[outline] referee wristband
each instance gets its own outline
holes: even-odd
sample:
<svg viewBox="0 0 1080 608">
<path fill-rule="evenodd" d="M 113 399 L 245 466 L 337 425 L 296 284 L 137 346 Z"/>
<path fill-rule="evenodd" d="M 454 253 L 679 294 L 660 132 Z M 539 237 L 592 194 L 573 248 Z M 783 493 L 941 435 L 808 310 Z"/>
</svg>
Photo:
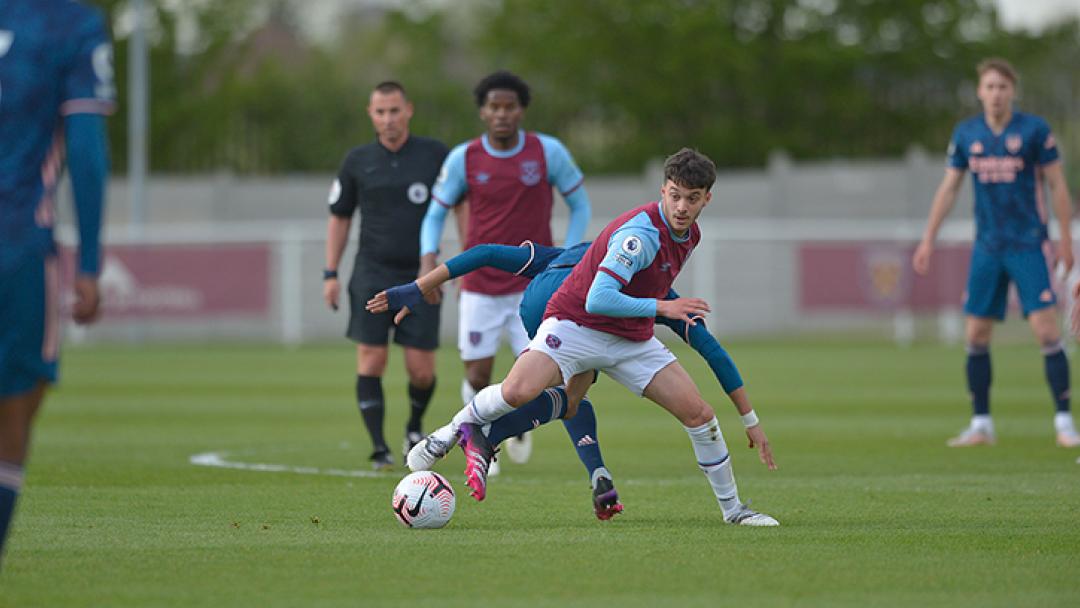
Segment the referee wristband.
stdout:
<svg viewBox="0 0 1080 608">
<path fill-rule="evenodd" d="M 327 269 L 323 269 L 323 280 L 336 279 L 338 278 L 338 274 L 337 270 Z"/>
<path fill-rule="evenodd" d="M 754 410 L 751 410 L 750 412 L 744 415 L 740 415 L 745 428 L 750 428 L 759 425 L 759 420 Z"/>
</svg>

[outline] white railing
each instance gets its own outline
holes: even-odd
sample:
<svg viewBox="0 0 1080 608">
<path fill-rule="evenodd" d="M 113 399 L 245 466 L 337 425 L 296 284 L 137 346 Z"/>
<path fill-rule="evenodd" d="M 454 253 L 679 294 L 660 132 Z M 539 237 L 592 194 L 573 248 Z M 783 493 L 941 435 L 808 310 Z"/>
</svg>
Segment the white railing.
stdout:
<svg viewBox="0 0 1080 608">
<path fill-rule="evenodd" d="M 683 293 L 705 298 L 714 305 L 709 327 L 721 335 L 754 334 L 798 331 L 873 330 L 905 344 L 918 337 L 919 328 L 927 327 L 942 340 L 957 341 L 961 334 L 960 296 L 964 277 L 948 276 L 949 286 L 957 291 L 955 301 L 933 310 L 908 306 L 902 298 L 878 307 L 861 305 L 850 308 L 806 307 L 804 282 L 823 278 L 801 276 L 807 244 L 830 244 L 884 248 L 894 255 L 887 272 L 906 272 L 907 256 L 922 233 L 923 223 L 885 220 L 844 220 L 736 219 L 711 218 L 702 222 L 704 239 L 675 287 Z M 203 317 L 142 316 L 106 319 L 90 330 L 71 334 L 79 340 L 169 340 L 268 339 L 290 344 L 343 337 L 348 311 L 329 312 L 321 300 L 321 275 L 325 244 L 325 223 L 321 221 L 298 222 L 245 222 L 148 225 L 136 234 L 120 229 L 106 232 L 106 248 L 265 244 L 269 255 L 268 308 L 257 315 L 211 315 Z M 944 226 L 938 241 L 942 247 L 971 243 L 971 221 L 951 221 Z M 443 309 L 442 338 L 452 345 L 457 323 L 456 306 L 451 298 Z M 355 225 L 341 270 L 343 277 L 349 274 L 356 240 Z M 447 256 L 460 250 L 457 241 L 446 239 L 443 250 Z M 73 243 L 73 231 L 68 227 L 60 230 L 61 242 Z M 596 218 L 589 232 L 596 235 L 606 219 Z M 347 278 L 342 279 L 342 295 L 347 309 Z"/>
</svg>

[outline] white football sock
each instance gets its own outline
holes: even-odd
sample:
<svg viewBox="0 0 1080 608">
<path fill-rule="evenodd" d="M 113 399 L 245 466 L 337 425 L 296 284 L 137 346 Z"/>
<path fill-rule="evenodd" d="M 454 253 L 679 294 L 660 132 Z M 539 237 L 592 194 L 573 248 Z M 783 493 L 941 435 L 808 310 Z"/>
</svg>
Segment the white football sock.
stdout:
<svg viewBox="0 0 1080 608">
<path fill-rule="evenodd" d="M 987 434 L 994 434 L 994 426 L 990 415 L 973 415 L 971 421 L 970 428 Z"/>
<path fill-rule="evenodd" d="M 477 392 L 472 386 L 467 379 L 462 379 L 461 391 L 462 405 L 467 405 L 476 396 Z"/>
<path fill-rule="evenodd" d="M 1058 433 L 1076 433 L 1074 421 L 1071 412 L 1057 412 L 1054 417 L 1054 421 L 1055 431 Z"/>
<path fill-rule="evenodd" d="M 476 394 L 473 400 L 459 411 L 451 421 L 456 431 L 462 424 L 471 423 L 484 425 L 515 409 L 503 399 L 501 391 L 501 384 L 494 384 L 486 387 Z"/>
<path fill-rule="evenodd" d="M 730 460 L 730 455 L 716 418 L 701 426 L 692 428 L 684 427 L 690 437 L 698 465 L 708 480 L 726 518 L 738 510 L 740 502 Z"/>
</svg>

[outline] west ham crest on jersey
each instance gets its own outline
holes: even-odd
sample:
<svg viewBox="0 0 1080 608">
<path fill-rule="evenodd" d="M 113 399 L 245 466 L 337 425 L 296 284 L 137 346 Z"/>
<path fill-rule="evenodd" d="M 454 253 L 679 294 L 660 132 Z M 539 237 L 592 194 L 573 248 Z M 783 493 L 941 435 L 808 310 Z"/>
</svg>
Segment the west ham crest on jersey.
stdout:
<svg viewBox="0 0 1080 608">
<path fill-rule="evenodd" d="M 983 144 L 979 141 L 975 141 L 970 144 L 969 149 L 969 153 L 972 155 L 979 155 L 983 153 L 984 149 Z"/>
<path fill-rule="evenodd" d="M 542 177 L 540 173 L 540 169 L 539 162 L 534 160 L 528 160 L 520 162 L 520 179 L 523 184 L 527 186 L 533 186 L 537 184 L 541 181 Z"/>
<path fill-rule="evenodd" d="M 1023 143 L 1021 135 L 1017 134 L 1011 134 L 1006 137 L 1005 144 L 1009 153 L 1016 154 L 1020 152 Z"/>
</svg>

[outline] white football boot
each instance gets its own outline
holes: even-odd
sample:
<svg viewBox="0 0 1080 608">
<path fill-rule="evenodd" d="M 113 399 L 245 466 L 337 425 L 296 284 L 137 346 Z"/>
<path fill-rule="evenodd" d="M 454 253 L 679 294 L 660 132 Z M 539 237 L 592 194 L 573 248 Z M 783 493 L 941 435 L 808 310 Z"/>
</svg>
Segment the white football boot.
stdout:
<svg viewBox="0 0 1080 608">
<path fill-rule="evenodd" d="M 730 516 L 725 518 L 728 523 L 734 525 L 760 527 L 773 527 L 781 525 L 776 519 L 763 513 L 759 513 L 751 509 L 745 504 L 740 504 L 738 510 Z"/>
<path fill-rule="evenodd" d="M 435 463 L 442 458 L 456 445 L 458 438 L 452 426 L 448 424 L 433 432 L 418 443 L 407 453 L 406 462 L 409 469 L 414 472 L 431 470 Z"/>
<path fill-rule="evenodd" d="M 1073 448 L 1080 447 L 1080 433 L 1077 432 L 1071 413 L 1065 412 L 1056 415 L 1054 420 L 1056 433 L 1056 442 L 1058 446 L 1065 448 Z"/>
<path fill-rule="evenodd" d="M 946 441 L 947 447 L 971 447 L 983 445 L 992 446 L 996 444 L 996 439 L 992 430 L 981 428 L 974 426 L 970 426 L 958 435 Z"/>
</svg>

